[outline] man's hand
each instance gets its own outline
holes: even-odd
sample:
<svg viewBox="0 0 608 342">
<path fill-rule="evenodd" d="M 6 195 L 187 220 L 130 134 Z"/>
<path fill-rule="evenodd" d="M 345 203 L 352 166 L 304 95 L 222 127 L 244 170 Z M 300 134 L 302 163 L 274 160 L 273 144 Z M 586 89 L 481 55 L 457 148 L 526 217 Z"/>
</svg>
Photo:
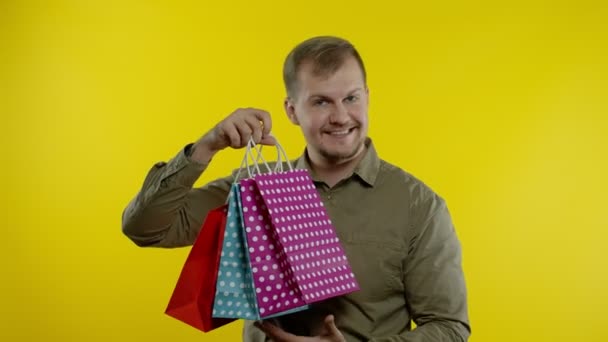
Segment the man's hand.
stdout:
<svg viewBox="0 0 608 342">
<path fill-rule="evenodd" d="M 276 342 L 345 342 L 345 338 L 337 328 L 334 322 L 334 315 L 328 315 L 324 321 L 324 328 L 321 334 L 317 336 L 311 337 L 296 336 L 296 335 L 289 333 L 270 323 L 266 322 L 255 322 L 255 326 L 262 330 L 269 338 Z"/>
<path fill-rule="evenodd" d="M 228 147 L 237 148 L 245 147 L 251 138 L 257 144 L 274 145 L 275 141 L 273 137 L 269 135 L 272 127 L 271 117 L 269 113 L 263 110 L 252 108 L 246 108 L 242 109 L 238 109 L 232 113 L 203 136 L 194 144 L 191 158 L 200 163 L 208 163 L 215 153 Z"/>
</svg>

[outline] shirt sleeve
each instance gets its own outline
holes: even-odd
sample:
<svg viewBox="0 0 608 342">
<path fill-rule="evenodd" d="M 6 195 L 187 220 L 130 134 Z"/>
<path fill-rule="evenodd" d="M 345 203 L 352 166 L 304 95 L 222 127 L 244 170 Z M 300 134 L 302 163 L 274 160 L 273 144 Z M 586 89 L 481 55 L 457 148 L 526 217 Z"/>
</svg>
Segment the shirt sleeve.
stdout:
<svg viewBox="0 0 608 342">
<path fill-rule="evenodd" d="M 466 287 L 461 262 L 461 247 L 444 200 L 437 195 L 433 195 L 431 200 L 421 205 L 416 214 L 419 218 L 412 229 L 415 233 L 411 237 L 405 267 L 404 280 L 406 300 L 413 319 L 417 326 L 414 330 L 398 335 L 372 339 L 375 342 L 403 341 L 412 342 L 463 342 L 468 340 L 470 333 L 470 328 L 468 316 Z"/>
<path fill-rule="evenodd" d="M 211 182 L 200 188 L 193 188 L 194 184 L 209 164 L 201 164 L 191 160 L 186 153 L 192 145 L 190 144 L 183 149 L 172 159 L 168 163 L 162 162 L 156 163 L 149 171 L 140 190 L 123 211 L 122 220 L 122 232 L 139 246 L 169 247 L 181 247 L 193 244 L 204 220 L 209 211 L 224 204 L 228 195 L 232 181 L 232 177 L 222 178 Z"/>
</svg>

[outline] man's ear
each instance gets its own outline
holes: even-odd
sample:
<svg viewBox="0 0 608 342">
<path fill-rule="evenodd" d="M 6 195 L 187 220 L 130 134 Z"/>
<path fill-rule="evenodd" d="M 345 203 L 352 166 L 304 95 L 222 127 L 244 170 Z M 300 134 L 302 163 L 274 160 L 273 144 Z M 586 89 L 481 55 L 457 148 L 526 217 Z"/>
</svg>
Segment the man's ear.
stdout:
<svg viewBox="0 0 608 342">
<path fill-rule="evenodd" d="M 293 101 L 288 96 L 284 101 L 284 108 L 287 115 L 289 119 L 293 124 L 298 125 L 299 125 L 299 123 L 295 114 L 295 107 Z"/>
</svg>

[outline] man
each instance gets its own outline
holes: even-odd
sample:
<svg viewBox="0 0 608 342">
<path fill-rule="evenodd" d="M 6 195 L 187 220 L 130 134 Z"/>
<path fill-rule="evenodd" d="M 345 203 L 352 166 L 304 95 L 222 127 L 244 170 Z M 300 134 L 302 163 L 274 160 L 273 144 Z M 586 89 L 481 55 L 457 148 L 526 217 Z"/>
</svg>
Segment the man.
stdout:
<svg viewBox="0 0 608 342">
<path fill-rule="evenodd" d="M 412 175 L 380 159 L 367 135 L 369 93 L 364 65 L 359 54 L 349 42 L 337 37 L 315 37 L 299 44 L 288 56 L 284 65 L 284 79 L 287 92 L 284 107 L 290 121 L 301 128 L 307 144 L 304 154 L 294 162 L 296 168 L 308 169 L 335 227 L 360 286 L 360 291 L 316 304 L 307 310 L 262 323 L 245 322 L 244 335 L 245 341 L 263 341 L 267 338 L 280 341 L 466 341 L 470 333 L 465 285 L 461 264 L 460 246 L 444 200 Z M 173 247 L 192 245 L 208 211 L 223 204 L 234 179 L 228 176 L 193 190 L 193 185 L 218 152 L 226 148 L 243 148 L 252 137 L 256 143 L 270 145 L 276 143 L 271 135 L 272 122 L 269 113 L 258 109 L 249 108 L 236 110 L 193 144 L 189 145 L 168 163 L 158 163 L 150 171 L 139 194 L 129 204 L 123 215 L 123 231 L 139 246 Z M 417 324 L 416 329 L 411 330 L 411 320 Z"/>
</svg>

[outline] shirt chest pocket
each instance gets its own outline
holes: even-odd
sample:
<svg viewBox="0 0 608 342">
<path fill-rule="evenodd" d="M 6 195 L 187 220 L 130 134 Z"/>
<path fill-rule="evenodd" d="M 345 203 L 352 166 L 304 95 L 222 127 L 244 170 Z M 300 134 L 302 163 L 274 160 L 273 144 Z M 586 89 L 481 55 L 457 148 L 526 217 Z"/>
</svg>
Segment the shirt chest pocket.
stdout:
<svg viewBox="0 0 608 342">
<path fill-rule="evenodd" d="M 402 262 L 406 252 L 404 248 L 394 241 L 386 239 L 379 239 L 378 237 L 365 234 L 348 234 L 341 238 L 341 242 L 344 247 L 349 261 L 361 290 L 348 295 L 357 301 L 368 302 L 375 302 L 384 300 L 395 295 L 403 296 L 404 288 L 402 281 L 402 275 L 403 271 Z"/>
</svg>

